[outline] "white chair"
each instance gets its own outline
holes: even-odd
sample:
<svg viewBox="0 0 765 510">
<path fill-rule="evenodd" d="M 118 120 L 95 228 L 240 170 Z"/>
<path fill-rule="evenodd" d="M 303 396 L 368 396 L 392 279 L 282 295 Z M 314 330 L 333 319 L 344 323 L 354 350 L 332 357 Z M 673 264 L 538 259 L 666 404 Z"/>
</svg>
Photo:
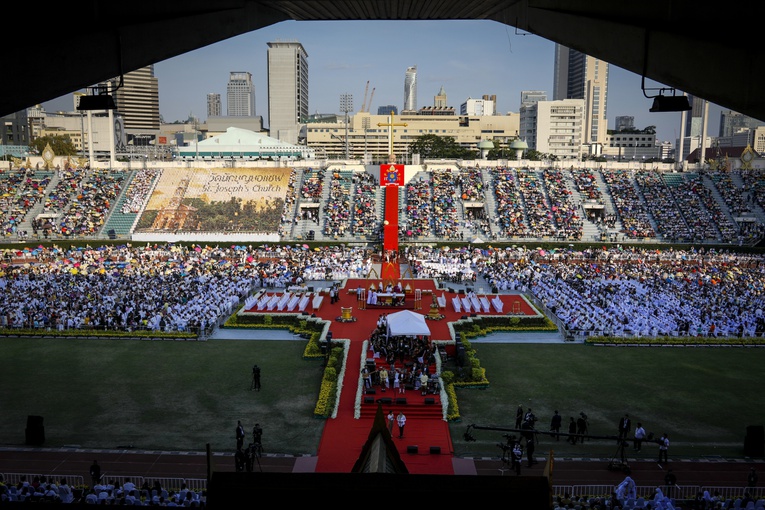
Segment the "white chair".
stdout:
<svg viewBox="0 0 765 510">
<path fill-rule="evenodd" d="M 455 295 L 452 299 L 452 303 L 455 311 L 457 312 L 461 312 L 461 303 L 460 299 L 456 296 Z"/>
</svg>

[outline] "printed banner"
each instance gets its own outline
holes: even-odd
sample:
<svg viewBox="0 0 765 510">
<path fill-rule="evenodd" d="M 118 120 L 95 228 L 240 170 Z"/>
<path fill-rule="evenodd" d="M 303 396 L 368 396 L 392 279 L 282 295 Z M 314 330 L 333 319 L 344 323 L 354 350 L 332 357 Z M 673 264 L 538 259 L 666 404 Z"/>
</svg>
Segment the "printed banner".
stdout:
<svg viewBox="0 0 765 510">
<path fill-rule="evenodd" d="M 240 168 L 184 169 L 164 169 L 135 230 L 143 232 L 165 231 L 220 232 L 277 232 L 280 222 L 291 173 L 291 168 Z"/>
<path fill-rule="evenodd" d="M 380 185 L 384 187 L 391 184 L 395 184 L 399 186 L 404 186 L 404 165 L 396 164 L 385 164 L 380 166 Z"/>
</svg>

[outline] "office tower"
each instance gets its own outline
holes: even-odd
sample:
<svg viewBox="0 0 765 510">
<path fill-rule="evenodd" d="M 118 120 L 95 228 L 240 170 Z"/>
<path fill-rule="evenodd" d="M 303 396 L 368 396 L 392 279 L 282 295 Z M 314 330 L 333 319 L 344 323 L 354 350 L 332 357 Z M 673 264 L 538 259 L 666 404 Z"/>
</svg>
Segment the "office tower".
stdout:
<svg viewBox="0 0 765 510">
<path fill-rule="evenodd" d="M 136 134 L 146 134 L 153 131 L 159 131 L 160 124 L 158 81 L 154 76 L 154 66 L 150 65 L 125 74 L 122 78 L 122 85 L 113 93 L 117 109 L 117 115 L 124 119 L 124 128 L 127 133 Z M 119 83 L 120 78 L 113 78 L 111 82 L 112 91 Z"/>
<path fill-rule="evenodd" d="M 207 117 L 214 117 L 221 116 L 222 108 L 221 101 L 221 97 L 219 93 L 207 93 Z"/>
<path fill-rule="evenodd" d="M 540 101 L 547 101 L 547 94 L 545 91 L 533 90 L 527 90 L 525 91 L 521 91 L 521 95 L 520 104 L 521 107 L 533 105 Z"/>
<path fill-rule="evenodd" d="M 615 119 L 615 131 L 631 130 L 635 128 L 634 123 L 634 116 L 617 116 Z"/>
<path fill-rule="evenodd" d="M 434 98 L 434 108 L 447 108 L 447 96 L 445 90 L 442 85 L 438 93 Z"/>
<path fill-rule="evenodd" d="M 765 122 L 753 118 L 731 110 L 723 110 L 720 114 L 720 120 L 719 137 L 729 137 L 743 130 L 753 130 L 764 125 L 765 125 Z"/>
<path fill-rule="evenodd" d="M 485 94 L 481 97 L 485 102 L 490 101 L 491 102 L 492 110 L 486 112 L 486 115 L 495 115 L 497 114 L 496 110 L 497 104 L 497 98 L 496 94 L 490 94 L 492 95 Z"/>
<path fill-rule="evenodd" d="M 535 104 L 527 106 L 521 108 L 519 125 L 520 129 L 519 137 L 526 142 L 529 147 L 540 152 L 554 155 L 560 159 L 579 159 L 582 153 L 584 114 L 585 101 L 581 99 L 566 99 L 554 101 L 540 101 Z"/>
<path fill-rule="evenodd" d="M 306 123 L 309 114 L 308 97 L 308 71 L 307 54 L 301 43 L 295 41 L 291 42 L 268 42 L 267 62 L 269 119 L 269 126 L 270 136 L 287 143 L 298 144 L 301 125 Z"/>
<path fill-rule="evenodd" d="M 702 133 L 702 126 L 705 108 L 705 103 L 704 99 L 688 94 L 688 100 L 692 107 L 690 111 L 685 114 L 685 137 L 699 137 Z"/>
<path fill-rule="evenodd" d="M 553 93 L 553 100 L 572 99 L 585 99 L 585 107 L 584 132 L 583 137 L 584 143 L 605 143 L 607 132 L 607 118 L 606 114 L 607 100 L 608 75 L 609 69 L 608 63 L 556 43 L 555 52 L 555 59 Z"/>
<path fill-rule="evenodd" d="M 494 115 L 495 107 L 494 102 L 490 100 L 468 98 L 460 107 L 460 115 L 481 116 L 489 116 Z"/>
<path fill-rule="evenodd" d="M 415 112 L 417 108 L 417 84 L 416 79 L 417 69 L 415 65 L 407 68 L 405 76 L 404 87 L 404 101 L 403 112 Z"/>
<path fill-rule="evenodd" d="M 394 105 L 386 105 L 384 106 L 379 106 L 378 108 L 377 115 L 390 115 L 392 112 L 394 115 L 398 115 L 398 110 L 396 106 Z"/>
<path fill-rule="evenodd" d="M 252 74 L 248 72 L 230 72 L 230 77 L 227 86 L 227 116 L 236 117 L 250 117 L 255 116 L 255 91 L 252 79 Z"/>
</svg>

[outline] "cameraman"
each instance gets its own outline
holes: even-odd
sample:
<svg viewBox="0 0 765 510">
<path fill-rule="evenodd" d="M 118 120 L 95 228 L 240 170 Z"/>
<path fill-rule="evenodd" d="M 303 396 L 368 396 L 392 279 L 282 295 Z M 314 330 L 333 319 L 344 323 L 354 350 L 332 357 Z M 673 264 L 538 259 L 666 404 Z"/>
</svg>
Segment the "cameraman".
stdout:
<svg viewBox="0 0 765 510">
<path fill-rule="evenodd" d="M 256 423 L 253 428 L 252 432 L 253 440 L 253 444 L 259 445 L 258 444 L 262 445 L 262 440 L 261 442 L 262 434 L 262 429 L 259 424 L 260 423 Z"/>
<path fill-rule="evenodd" d="M 523 457 L 523 449 L 521 445 L 520 441 L 516 441 L 513 446 L 512 453 L 512 467 L 515 471 L 517 475 L 520 475 L 521 466 L 521 462 Z"/>
</svg>

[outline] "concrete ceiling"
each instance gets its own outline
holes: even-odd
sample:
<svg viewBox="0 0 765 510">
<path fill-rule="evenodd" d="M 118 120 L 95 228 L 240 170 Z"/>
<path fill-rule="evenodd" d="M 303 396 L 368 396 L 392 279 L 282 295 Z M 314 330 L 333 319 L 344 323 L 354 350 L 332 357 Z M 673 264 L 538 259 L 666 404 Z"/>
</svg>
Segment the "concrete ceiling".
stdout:
<svg viewBox="0 0 765 510">
<path fill-rule="evenodd" d="M 651 0 L 635 2 L 608 0 L 188 0 L 170 2 L 163 0 L 134 0 L 130 2 L 93 0 L 82 2 L 59 2 L 48 5 L 32 2 L 16 2 L 4 18 L 5 45 L 4 71 L 0 83 L 0 115 L 9 114 L 128 72 L 236 36 L 287 20 L 493 20 L 587 53 L 622 68 L 760 120 L 765 120 L 764 67 L 758 60 L 761 40 L 752 17 L 759 18 L 758 2 L 732 0 L 723 4 L 683 0 Z M 654 96 L 659 92 L 649 90 L 647 95 Z"/>
</svg>

